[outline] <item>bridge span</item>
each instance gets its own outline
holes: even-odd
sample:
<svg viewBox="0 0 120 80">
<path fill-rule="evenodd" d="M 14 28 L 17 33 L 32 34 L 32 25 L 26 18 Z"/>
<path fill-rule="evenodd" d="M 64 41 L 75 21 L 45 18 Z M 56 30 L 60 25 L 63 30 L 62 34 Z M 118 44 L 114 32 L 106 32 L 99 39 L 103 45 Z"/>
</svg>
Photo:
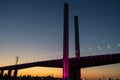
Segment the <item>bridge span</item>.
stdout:
<svg viewBox="0 0 120 80">
<path fill-rule="evenodd" d="M 116 53 L 112 54 L 99 55 L 89 56 L 85 56 L 81 57 L 69 58 L 69 66 L 72 68 L 83 68 L 97 66 L 106 65 L 111 64 L 120 63 L 120 53 Z M 14 70 L 14 75 L 16 78 L 18 71 L 18 70 L 32 67 L 40 67 L 38 66 L 43 67 L 49 67 L 62 68 L 63 66 L 63 60 L 61 59 L 57 59 L 55 60 L 41 61 L 28 63 L 13 65 L 8 66 L 0 67 L 0 75 L 3 76 L 5 70 L 8 70 L 8 76 L 11 76 L 12 70 Z"/>
</svg>

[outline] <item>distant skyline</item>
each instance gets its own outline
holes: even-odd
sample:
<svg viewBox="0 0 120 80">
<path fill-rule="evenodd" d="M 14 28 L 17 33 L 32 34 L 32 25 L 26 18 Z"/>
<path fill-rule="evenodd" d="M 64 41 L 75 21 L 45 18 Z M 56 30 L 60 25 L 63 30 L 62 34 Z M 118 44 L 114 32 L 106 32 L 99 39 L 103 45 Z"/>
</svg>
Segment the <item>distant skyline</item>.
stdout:
<svg viewBox="0 0 120 80">
<path fill-rule="evenodd" d="M 70 13 L 69 17 L 70 37 L 69 35 L 70 43 L 69 41 L 70 47 L 70 57 L 74 57 L 75 52 L 74 47 L 74 16 L 77 15 L 79 16 L 79 24 L 80 38 L 80 42 L 81 56 L 88 56 L 104 54 L 116 53 L 120 52 L 120 36 L 119 38 L 120 30 L 120 0 L 72 0 L 74 1 L 68 0 L 16 0 L 0 0 L 0 66 L 4 65 L 15 64 L 16 55 L 17 56 L 19 56 L 19 63 L 40 60 L 45 60 L 49 59 L 62 58 L 63 40 L 63 6 L 65 1 L 67 1 L 68 2 L 70 7 L 69 12 Z M 120 67 L 120 64 L 117 64 L 110 67 L 105 67 L 105 69 L 110 69 L 112 73 L 113 72 L 117 71 L 116 74 L 118 74 L 120 70 L 119 65 Z M 87 68 L 86 70 L 82 69 L 85 71 L 87 72 Z M 100 68 L 101 69 L 104 67 Z M 91 67 L 90 70 L 92 69 Z M 57 72 L 56 75 L 58 74 Z"/>
</svg>

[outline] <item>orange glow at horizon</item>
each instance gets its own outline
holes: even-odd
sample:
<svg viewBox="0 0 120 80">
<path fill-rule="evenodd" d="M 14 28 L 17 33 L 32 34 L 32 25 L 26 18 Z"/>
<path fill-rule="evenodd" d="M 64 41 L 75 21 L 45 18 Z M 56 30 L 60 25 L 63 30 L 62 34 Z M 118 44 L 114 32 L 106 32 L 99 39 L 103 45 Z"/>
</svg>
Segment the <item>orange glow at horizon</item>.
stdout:
<svg viewBox="0 0 120 80">
<path fill-rule="evenodd" d="M 120 70 L 119 72 L 120 68 L 115 67 L 117 68 L 112 68 L 112 66 L 119 66 L 119 64 L 114 64 L 116 65 L 111 65 L 103 66 L 95 67 L 85 68 L 81 69 L 82 73 L 82 78 L 102 78 L 103 76 L 107 77 L 120 78 Z M 39 76 L 51 76 L 58 77 L 62 77 L 62 68 L 55 68 L 41 67 L 32 67 L 34 68 L 22 69 L 18 71 L 18 76 L 26 75 Z"/>
<path fill-rule="evenodd" d="M 48 76 L 61 77 L 62 75 L 62 69 L 60 68 L 55 68 L 41 67 L 32 67 L 34 68 L 22 69 L 18 71 L 18 76 L 22 75 L 26 75 L 39 76 Z"/>
</svg>

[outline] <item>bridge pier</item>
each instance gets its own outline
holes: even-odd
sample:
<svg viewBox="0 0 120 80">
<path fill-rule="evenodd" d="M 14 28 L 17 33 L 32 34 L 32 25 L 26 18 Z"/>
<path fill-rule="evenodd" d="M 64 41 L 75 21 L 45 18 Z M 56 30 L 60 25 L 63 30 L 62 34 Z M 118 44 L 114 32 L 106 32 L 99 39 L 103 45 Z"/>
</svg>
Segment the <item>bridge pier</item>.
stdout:
<svg viewBox="0 0 120 80">
<path fill-rule="evenodd" d="M 0 71 L 0 76 L 3 77 L 4 71 L 5 70 L 0 70 L 1 72 Z"/>
<path fill-rule="evenodd" d="M 14 71 L 14 75 L 12 76 L 17 77 L 18 69 L 15 69 Z"/>
<path fill-rule="evenodd" d="M 80 77 L 81 79 L 80 69 L 78 68 L 70 68 L 70 79 L 68 80 L 81 80 Z"/>
<path fill-rule="evenodd" d="M 12 72 L 12 69 L 9 69 L 8 72 L 8 77 L 10 77 Z"/>
</svg>

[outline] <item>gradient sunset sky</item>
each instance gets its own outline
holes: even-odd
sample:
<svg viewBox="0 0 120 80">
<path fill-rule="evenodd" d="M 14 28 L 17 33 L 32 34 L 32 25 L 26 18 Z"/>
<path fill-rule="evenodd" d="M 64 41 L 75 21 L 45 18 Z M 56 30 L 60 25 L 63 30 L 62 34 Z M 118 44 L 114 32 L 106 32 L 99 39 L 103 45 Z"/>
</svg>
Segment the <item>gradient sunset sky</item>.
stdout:
<svg viewBox="0 0 120 80">
<path fill-rule="evenodd" d="M 69 24 L 70 29 L 69 30 L 70 38 L 69 44 L 70 42 L 70 57 L 74 57 L 75 52 L 74 47 L 74 15 L 78 15 L 79 17 L 79 24 L 80 38 L 81 56 L 87 56 L 98 55 L 103 54 L 120 53 L 120 0 L 4 0 L 0 0 L 0 66 L 15 64 L 16 56 L 19 56 L 19 62 L 17 63 L 21 63 L 45 60 L 51 59 L 62 58 L 63 42 L 63 6 L 65 1 L 69 2 Z M 83 69 L 82 68 L 83 75 L 84 77 L 89 76 L 98 76 L 102 76 L 106 75 L 109 76 L 113 75 L 119 77 L 120 75 L 120 64 L 116 64 L 114 65 L 110 65 L 106 66 Z M 62 74 L 62 70 L 60 69 L 38 68 L 33 68 L 26 71 L 24 70 L 19 71 L 22 73 L 38 74 L 38 73 L 42 74 L 46 73 L 45 75 L 49 74 L 52 75 L 61 76 Z M 41 72 L 45 72 L 43 73 L 39 73 Z M 55 72 L 52 71 L 54 70 Z"/>
</svg>

